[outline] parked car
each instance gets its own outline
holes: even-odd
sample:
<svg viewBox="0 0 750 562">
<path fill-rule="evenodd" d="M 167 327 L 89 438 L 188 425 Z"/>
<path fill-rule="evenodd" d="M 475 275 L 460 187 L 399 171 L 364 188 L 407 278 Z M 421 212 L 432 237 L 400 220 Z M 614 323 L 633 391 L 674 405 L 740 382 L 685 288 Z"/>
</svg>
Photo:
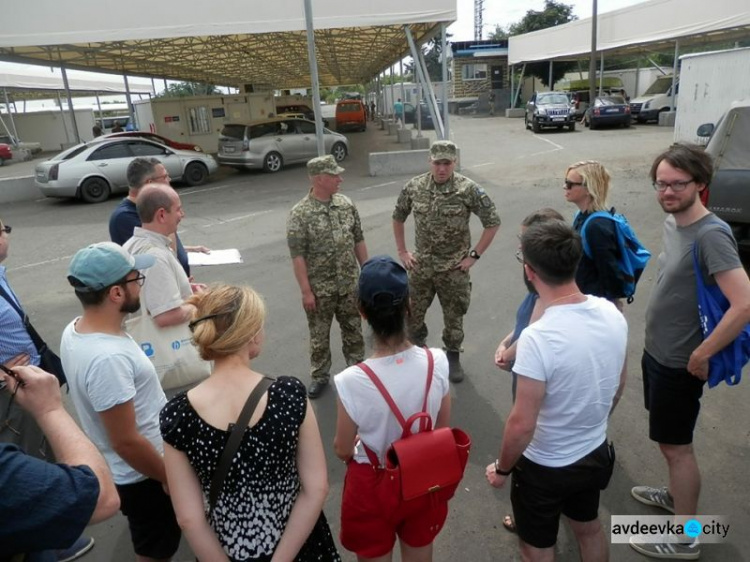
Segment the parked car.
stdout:
<svg viewBox="0 0 750 562">
<path fill-rule="evenodd" d="M 5 161 L 12 159 L 12 154 L 10 145 L 2 143 L 0 146 L 0 166 L 4 165 Z"/>
<path fill-rule="evenodd" d="M 603 125 L 613 125 L 626 127 L 630 127 L 631 119 L 630 106 L 623 96 L 616 95 L 595 97 L 594 106 L 587 109 L 584 116 L 584 125 L 593 129 Z"/>
<path fill-rule="evenodd" d="M 341 131 L 348 129 L 353 129 L 359 131 L 365 131 L 367 121 L 365 108 L 363 104 L 360 100 L 350 99 L 342 100 L 337 103 L 335 116 L 336 122 L 336 130 Z"/>
<path fill-rule="evenodd" d="M 526 105 L 524 119 L 525 128 L 532 128 L 535 133 L 540 132 L 542 128 L 549 128 L 553 127 L 562 130 L 565 126 L 571 131 L 575 131 L 575 115 L 571 107 L 569 98 L 565 93 L 559 92 L 534 92 Z"/>
<path fill-rule="evenodd" d="M 200 185 L 205 182 L 210 175 L 219 168 L 213 156 L 195 151 L 176 150 L 155 142 L 140 138 L 117 138 L 96 142 L 80 144 L 64 151 L 47 161 L 38 164 L 35 169 L 35 183 L 45 196 L 79 198 L 88 203 L 104 202 L 112 193 L 125 192 L 128 188 L 126 173 L 129 164 L 135 157 L 154 157 L 164 165 L 172 180 L 183 182 L 190 186 Z"/>
<path fill-rule="evenodd" d="M 750 254 L 750 100 L 734 101 L 716 124 L 710 123 L 701 125 L 696 132 L 697 136 L 710 139 L 706 147 L 706 153 L 710 155 L 714 162 L 714 172 L 710 185 L 701 195 L 708 209 L 729 224 L 746 261 Z"/>
<path fill-rule="evenodd" d="M 4 135 L 0 135 L 0 144 L 7 144 L 18 149 L 22 149 L 27 151 L 33 155 L 42 152 L 42 147 L 40 142 L 33 142 L 19 141 L 13 137 L 7 134 L 2 134 Z"/>
<path fill-rule="evenodd" d="M 203 149 L 198 145 L 191 143 L 186 143 L 174 141 L 160 135 L 151 132 L 143 131 L 124 131 L 126 132 L 112 133 L 95 138 L 96 141 L 112 139 L 112 138 L 133 137 L 138 137 L 147 139 L 177 150 L 193 150 L 197 152 L 203 152 Z"/>
<path fill-rule="evenodd" d="M 261 169 L 271 173 L 279 171 L 284 165 L 306 161 L 317 156 L 317 145 L 314 122 L 302 119 L 283 119 L 275 118 L 246 124 L 235 123 L 224 125 L 219 137 L 218 160 L 220 164 L 240 169 Z M 325 150 L 335 157 L 337 161 L 342 161 L 348 155 L 348 140 L 344 135 L 324 129 Z"/>
<path fill-rule="evenodd" d="M 315 122 L 315 115 L 313 110 L 309 106 L 302 104 L 293 104 L 291 105 L 280 105 L 276 106 L 276 118 L 283 117 L 289 118 L 288 115 L 291 114 L 299 115 L 303 118 Z M 328 127 L 329 123 L 327 119 L 323 119 L 323 123 L 324 127 Z"/>
</svg>

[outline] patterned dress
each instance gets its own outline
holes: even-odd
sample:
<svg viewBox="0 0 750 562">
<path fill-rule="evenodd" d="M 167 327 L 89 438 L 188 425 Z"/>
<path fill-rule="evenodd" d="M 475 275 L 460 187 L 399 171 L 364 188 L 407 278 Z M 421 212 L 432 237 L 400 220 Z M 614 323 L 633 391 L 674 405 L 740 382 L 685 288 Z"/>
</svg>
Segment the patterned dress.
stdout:
<svg viewBox="0 0 750 562">
<path fill-rule="evenodd" d="M 219 493 L 214 510 L 206 517 L 231 561 L 266 561 L 270 559 L 280 539 L 300 490 L 300 484 L 296 461 L 300 427 L 305 417 L 307 400 L 303 384 L 294 377 L 281 377 L 269 387 L 266 409 L 259 421 L 246 430 L 236 456 Z M 185 392 L 171 400 L 161 412 L 160 419 L 164 441 L 185 454 L 197 475 L 204 493 L 206 508 L 212 478 L 232 429 L 222 430 L 207 424 L 192 407 Z M 296 558 L 298 562 L 340 560 L 325 517 L 322 513 L 308 539 Z"/>
</svg>

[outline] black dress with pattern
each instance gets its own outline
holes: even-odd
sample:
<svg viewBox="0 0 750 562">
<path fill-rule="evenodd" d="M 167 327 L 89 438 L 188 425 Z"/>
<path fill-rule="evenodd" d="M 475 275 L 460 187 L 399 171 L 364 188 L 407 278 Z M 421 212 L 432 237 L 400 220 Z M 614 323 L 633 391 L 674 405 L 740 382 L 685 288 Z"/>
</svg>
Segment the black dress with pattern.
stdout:
<svg viewBox="0 0 750 562">
<path fill-rule="evenodd" d="M 214 509 L 206 517 L 231 561 L 269 561 L 280 539 L 300 490 L 300 484 L 296 461 L 300 427 L 305 417 L 307 400 L 304 385 L 294 377 L 280 377 L 269 387 L 266 410 L 257 423 L 246 430 L 233 463 L 225 479 Z M 197 475 L 204 493 L 204 501 L 208 512 L 207 500 L 212 478 L 230 434 L 206 423 L 194 409 L 183 392 L 169 401 L 160 414 L 161 431 L 165 442 L 185 454 Z M 340 560 L 325 517 L 322 512 L 313 531 L 296 558 L 298 562 Z"/>
</svg>

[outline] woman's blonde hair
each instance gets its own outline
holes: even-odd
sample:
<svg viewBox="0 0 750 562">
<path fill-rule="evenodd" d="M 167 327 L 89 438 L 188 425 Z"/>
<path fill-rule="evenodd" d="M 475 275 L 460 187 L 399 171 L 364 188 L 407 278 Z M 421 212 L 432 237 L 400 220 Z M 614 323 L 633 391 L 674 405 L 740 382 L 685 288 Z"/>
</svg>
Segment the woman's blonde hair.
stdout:
<svg viewBox="0 0 750 562">
<path fill-rule="evenodd" d="M 565 176 L 572 170 L 575 170 L 581 177 L 583 181 L 583 186 L 591 197 L 591 211 L 604 211 L 608 210 L 607 198 L 610 184 L 610 175 L 603 165 L 596 161 L 581 161 L 568 167 L 566 171 Z"/>
<path fill-rule="evenodd" d="M 213 360 L 233 355 L 246 346 L 249 341 L 262 331 L 265 318 L 265 306 L 261 296 L 248 286 L 235 286 L 223 284 L 217 284 L 191 296 L 186 302 L 196 307 L 196 313 L 189 325 L 193 335 L 193 342 L 198 347 L 201 357 L 205 360 Z"/>
</svg>

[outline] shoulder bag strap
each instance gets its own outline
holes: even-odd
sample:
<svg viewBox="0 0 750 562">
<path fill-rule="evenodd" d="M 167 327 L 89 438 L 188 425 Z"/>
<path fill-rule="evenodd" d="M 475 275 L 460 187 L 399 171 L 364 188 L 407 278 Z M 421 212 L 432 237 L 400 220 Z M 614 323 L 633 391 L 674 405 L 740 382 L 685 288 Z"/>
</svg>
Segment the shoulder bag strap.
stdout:
<svg viewBox="0 0 750 562">
<path fill-rule="evenodd" d="M 28 334 L 37 350 L 40 355 L 46 351 L 47 345 L 30 322 L 29 318 L 11 295 L 0 285 L 0 296 L 6 300 L 19 315 Z"/>
<path fill-rule="evenodd" d="M 227 443 L 222 453 L 216 470 L 212 479 L 209 494 L 209 512 L 213 510 L 222 486 L 227 475 L 233 459 L 238 449 L 251 417 L 256 408 L 261 397 L 275 381 L 268 377 L 264 377 L 256 386 L 250 394 L 233 428 Z"/>
</svg>

